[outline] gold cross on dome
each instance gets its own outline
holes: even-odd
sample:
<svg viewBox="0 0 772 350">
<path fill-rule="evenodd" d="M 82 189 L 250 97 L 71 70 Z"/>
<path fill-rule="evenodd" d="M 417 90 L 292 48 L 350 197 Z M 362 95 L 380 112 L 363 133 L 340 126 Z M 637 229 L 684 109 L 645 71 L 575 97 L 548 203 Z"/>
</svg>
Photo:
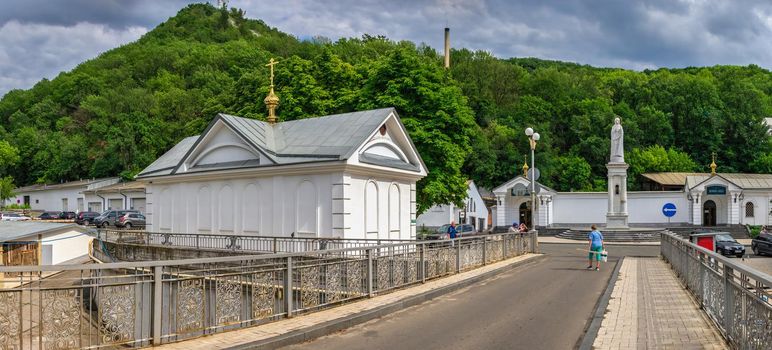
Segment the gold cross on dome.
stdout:
<svg viewBox="0 0 772 350">
<path fill-rule="evenodd" d="M 274 81 L 274 65 L 275 65 L 280 62 L 271 58 L 270 58 L 269 63 L 264 66 L 266 66 L 270 67 L 270 85 L 272 89 L 274 86 L 273 79 Z"/>
</svg>

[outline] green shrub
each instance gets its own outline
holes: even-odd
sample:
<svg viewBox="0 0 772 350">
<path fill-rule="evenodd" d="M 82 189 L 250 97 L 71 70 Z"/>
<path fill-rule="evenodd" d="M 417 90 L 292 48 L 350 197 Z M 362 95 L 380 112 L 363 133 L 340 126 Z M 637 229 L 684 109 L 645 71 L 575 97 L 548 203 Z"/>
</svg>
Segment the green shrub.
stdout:
<svg viewBox="0 0 772 350">
<path fill-rule="evenodd" d="M 30 205 L 28 204 L 14 204 L 16 203 L 8 205 L 2 208 L 5 209 L 9 209 L 7 210 L 16 209 L 31 209 Z"/>
<path fill-rule="evenodd" d="M 754 226 L 752 225 L 746 225 L 746 227 L 751 238 L 755 238 L 759 235 L 761 230 L 761 226 L 759 225 Z"/>
</svg>

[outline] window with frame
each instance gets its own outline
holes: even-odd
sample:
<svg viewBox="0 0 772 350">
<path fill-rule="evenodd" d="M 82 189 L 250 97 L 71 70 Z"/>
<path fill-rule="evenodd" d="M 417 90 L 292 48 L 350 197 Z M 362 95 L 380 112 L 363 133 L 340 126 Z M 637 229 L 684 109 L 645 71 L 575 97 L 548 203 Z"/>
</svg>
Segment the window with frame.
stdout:
<svg viewBox="0 0 772 350">
<path fill-rule="evenodd" d="M 745 205 L 745 217 L 749 217 L 750 218 L 754 217 L 754 206 L 753 202 L 747 202 Z"/>
</svg>

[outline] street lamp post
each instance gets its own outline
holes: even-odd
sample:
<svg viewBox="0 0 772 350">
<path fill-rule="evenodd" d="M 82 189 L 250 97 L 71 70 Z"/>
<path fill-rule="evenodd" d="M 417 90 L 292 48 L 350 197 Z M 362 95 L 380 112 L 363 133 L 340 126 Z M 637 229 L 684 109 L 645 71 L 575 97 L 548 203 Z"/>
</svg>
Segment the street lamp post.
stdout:
<svg viewBox="0 0 772 350">
<path fill-rule="evenodd" d="M 536 216 L 535 207 L 536 209 L 535 182 L 536 172 L 534 155 L 537 142 L 540 138 L 540 135 L 531 128 L 529 126 L 525 131 L 526 136 L 528 136 L 531 150 L 531 158 L 532 162 L 531 166 L 532 172 L 531 179 L 531 201 L 532 229 L 535 229 L 537 220 Z"/>
</svg>

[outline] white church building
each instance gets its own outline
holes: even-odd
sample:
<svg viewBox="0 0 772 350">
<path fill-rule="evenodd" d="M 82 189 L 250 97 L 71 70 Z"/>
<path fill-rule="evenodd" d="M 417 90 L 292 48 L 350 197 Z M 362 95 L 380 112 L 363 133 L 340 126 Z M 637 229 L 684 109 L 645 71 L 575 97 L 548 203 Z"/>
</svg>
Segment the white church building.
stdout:
<svg viewBox="0 0 772 350">
<path fill-rule="evenodd" d="M 185 138 L 136 176 L 146 187 L 146 203 L 147 231 L 243 235 L 347 238 L 412 239 L 416 233 L 416 182 L 427 175 L 427 169 L 394 109 L 388 108 L 274 123 L 222 114 L 218 114 L 201 135 Z"/>
</svg>

